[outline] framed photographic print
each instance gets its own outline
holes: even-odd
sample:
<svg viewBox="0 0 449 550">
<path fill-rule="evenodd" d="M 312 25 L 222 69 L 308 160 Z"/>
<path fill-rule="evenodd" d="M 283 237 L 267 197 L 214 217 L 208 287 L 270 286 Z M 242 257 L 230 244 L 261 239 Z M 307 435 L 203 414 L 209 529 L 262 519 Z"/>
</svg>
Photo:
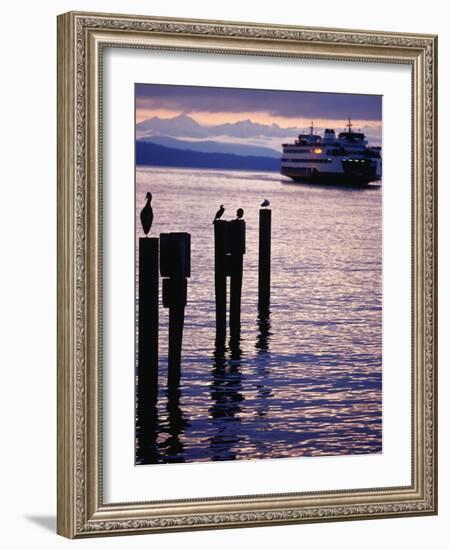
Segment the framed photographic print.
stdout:
<svg viewBox="0 0 449 550">
<path fill-rule="evenodd" d="M 437 508 L 436 411 L 436 36 L 71 12 L 58 17 L 58 533 L 71 538 L 106 535 L 436 514 Z"/>
</svg>

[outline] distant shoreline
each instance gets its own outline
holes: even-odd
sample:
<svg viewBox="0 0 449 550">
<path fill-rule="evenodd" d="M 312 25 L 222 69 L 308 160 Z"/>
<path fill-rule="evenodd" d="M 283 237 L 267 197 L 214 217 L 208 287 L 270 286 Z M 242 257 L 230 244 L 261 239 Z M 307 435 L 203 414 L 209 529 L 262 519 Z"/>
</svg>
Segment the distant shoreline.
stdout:
<svg viewBox="0 0 449 550">
<path fill-rule="evenodd" d="M 158 168 L 165 169 L 163 168 L 174 169 L 189 169 L 205 171 L 228 171 L 232 172 L 236 171 L 243 172 L 262 172 L 279 174 L 280 178 L 290 181 L 289 179 L 283 176 L 279 172 L 275 170 L 261 169 L 253 168 L 255 169 L 245 168 L 231 168 L 209 167 L 181 166 L 163 165 L 137 164 L 136 162 L 136 169 L 145 168 Z"/>
<path fill-rule="evenodd" d="M 190 168 L 224 170 L 280 172 L 280 159 L 268 157 L 254 156 L 243 156 L 231 153 L 211 153 L 201 152 L 185 149 L 177 149 L 141 141 L 136 141 L 135 158 L 136 166 L 145 166 L 175 168 Z"/>
</svg>

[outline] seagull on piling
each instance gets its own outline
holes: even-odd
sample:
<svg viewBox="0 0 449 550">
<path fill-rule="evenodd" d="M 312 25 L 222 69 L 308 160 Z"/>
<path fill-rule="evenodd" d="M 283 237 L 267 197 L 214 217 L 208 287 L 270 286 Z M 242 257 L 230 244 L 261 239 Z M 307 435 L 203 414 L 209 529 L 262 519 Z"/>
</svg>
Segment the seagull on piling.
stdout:
<svg viewBox="0 0 449 550">
<path fill-rule="evenodd" d="M 152 194 L 149 192 L 147 192 L 146 197 L 147 202 L 140 214 L 140 217 L 144 233 L 147 237 L 150 231 L 153 221 L 154 216 L 153 211 L 151 204 L 152 198 Z"/>
<path fill-rule="evenodd" d="M 268 207 L 270 205 L 270 201 L 268 199 L 264 199 L 264 201 L 259 205 L 262 207 Z"/>
<path fill-rule="evenodd" d="M 213 221 L 213 223 L 214 223 L 221 218 L 225 210 L 224 205 L 220 205 L 220 207 L 218 211 L 216 212 L 215 217 Z"/>
<path fill-rule="evenodd" d="M 239 208 L 236 213 L 237 217 L 236 219 L 240 219 L 243 218 L 244 212 L 245 211 L 241 208 Z"/>
</svg>

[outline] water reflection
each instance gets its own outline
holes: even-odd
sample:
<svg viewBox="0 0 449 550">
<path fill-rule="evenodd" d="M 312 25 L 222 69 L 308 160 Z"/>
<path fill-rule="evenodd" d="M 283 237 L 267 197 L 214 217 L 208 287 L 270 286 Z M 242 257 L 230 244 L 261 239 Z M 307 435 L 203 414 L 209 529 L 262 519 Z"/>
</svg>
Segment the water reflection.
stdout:
<svg viewBox="0 0 449 550">
<path fill-rule="evenodd" d="M 258 402 L 256 410 L 259 417 L 264 417 L 268 415 L 269 399 L 272 394 L 272 390 L 268 384 L 270 377 L 270 371 L 269 367 L 270 363 L 269 345 L 271 334 L 270 310 L 260 310 L 257 319 L 258 332 L 255 347 L 257 351 L 259 359 L 257 363 L 257 381 L 256 386 L 257 390 Z"/>
<path fill-rule="evenodd" d="M 210 390 L 212 405 L 209 411 L 212 419 L 212 423 L 215 427 L 214 434 L 209 443 L 211 459 L 215 461 L 226 460 L 232 460 L 236 458 L 236 451 L 235 446 L 240 442 L 239 429 L 241 420 L 239 414 L 242 409 L 243 402 L 241 365 L 242 351 L 240 345 L 240 340 L 231 338 L 229 342 L 229 347 L 226 351 L 221 348 L 215 349 L 213 357 L 212 380 Z"/>
<path fill-rule="evenodd" d="M 167 419 L 164 432 L 168 435 L 163 441 L 160 446 L 161 450 L 164 454 L 166 462 L 172 463 L 185 461 L 184 452 L 184 444 L 181 437 L 185 430 L 190 424 L 187 420 L 180 405 L 181 401 L 181 390 L 177 387 L 167 389 L 167 403 L 166 407 L 167 413 Z"/>
<path fill-rule="evenodd" d="M 258 332 L 255 347 L 260 353 L 268 352 L 269 348 L 269 344 L 271 333 L 270 311 L 269 310 L 265 312 L 259 311 L 259 314 L 257 318 L 257 324 Z"/>
<path fill-rule="evenodd" d="M 145 464 L 158 463 L 160 459 L 157 443 L 158 434 L 160 429 L 157 406 L 155 405 L 144 408 L 145 410 L 138 406 L 137 410 L 136 445 L 136 460 L 137 464 Z"/>
</svg>

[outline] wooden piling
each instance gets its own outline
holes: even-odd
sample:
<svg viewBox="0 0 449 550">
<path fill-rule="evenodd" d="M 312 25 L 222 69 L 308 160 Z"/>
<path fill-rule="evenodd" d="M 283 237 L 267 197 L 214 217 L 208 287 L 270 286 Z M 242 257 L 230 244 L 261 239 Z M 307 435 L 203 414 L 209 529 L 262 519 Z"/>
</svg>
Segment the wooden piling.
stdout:
<svg viewBox="0 0 449 550">
<path fill-rule="evenodd" d="M 246 240 L 246 225 L 244 220 L 238 219 L 230 222 L 229 229 L 230 274 L 231 278 L 230 289 L 230 334 L 231 340 L 236 341 L 240 340 L 241 322 L 241 300 L 243 269 L 243 255 L 245 254 Z"/>
<path fill-rule="evenodd" d="M 142 421 L 145 414 L 153 409 L 157 401 L 158 383 L 158 305 L 159 271 L 158 264 L 159 242 L 157 238 L 139 238 L 139 294 L 138 301 L 139 305 L 138 316 L 138 401 L 139 415 Z"/>
<path fill-rule="evenodd" d="M 264 313 L 268 312 L 270 304 L 270 290 L 271 268 L 271 209 L 260 209 L 259 214 L 259 258 L 258 281 L 258 307 L 259 311 Z"/>
<path fill-rule="evenodd" d="M 186 278 L 190 277 L 191 267 L 191 259 L 190 255 L 191 243 L 191 237 L 189 233 L 179 232 L 172 232 L 160 234 L 160 272 L 162 277 L 177 278 Z"/>
<path fill-rule="evenodd" d="M 230 325 L 230 336 L 232 340 L 236 340 L 240 339 L 241 321 L 241 299 L 243 270 L 243 255 L 240 254 L 231 256 L 231 270 L 230 293 L 230 315 L 229 319 Z"/>
<path fill-rule="evenodd" d="M 187 278 L 175 277 L 168 279 L 163 279 L 163 306 L 169 309 L 169 324 L 168 347 L 168 385 L 169 389 L 177 389 L 179 385 L 181 376 L 181 361 L 185 308 L 187 301 Z"/>
<path fill-rule="evenodd" d="M 216 325 L 216 338 L 215 342 L 217 350 L 223 348 L 225 344 L 226 334 L 226 313 L 227 289 L 226 278 L 228 271 L 228 261 L 227 257 L 228 247 L 228 222 L 223 220 L 216 220 L 214 223 L 214 261 L 215 297 Z"/>
<path fill-rule="evenodd" d="M 161 249 L 160 271 L 163 278 L 163 306 L 169 309 L 168 370 L 168 387 L 170 391 L 176 390 L 179 386 L 181 375 L 181 361 L 185 308 L 187 301 L 187 279 L 190 275 L 190 233 L 169 233 L 160 235 Z"/>
<path fill-rule="evenodd" d="M 174 389 L 179 387 L 181 375 L 181 365 L 182 343 L 185 307 L 171 307 L 169 310 L 169 322 L 168 367 L 168 387 Z"/>
<path fill-rule="evenodd" d="M 215 220 L 214 225 L 215 255 L 215 289 L 216 311 L 216 350 L 224 349 L 226 337 L 226 306 L 227 284 L 226 277 L 230 275 L 230 313 L 229 318 L 231 341 L 240 340 L 241 318 L 241 299 L 243 268 L 243 257 L 246 247 L 246 225 L 244 220 L 237 219 L 232 221 Z"/>
</svg>

